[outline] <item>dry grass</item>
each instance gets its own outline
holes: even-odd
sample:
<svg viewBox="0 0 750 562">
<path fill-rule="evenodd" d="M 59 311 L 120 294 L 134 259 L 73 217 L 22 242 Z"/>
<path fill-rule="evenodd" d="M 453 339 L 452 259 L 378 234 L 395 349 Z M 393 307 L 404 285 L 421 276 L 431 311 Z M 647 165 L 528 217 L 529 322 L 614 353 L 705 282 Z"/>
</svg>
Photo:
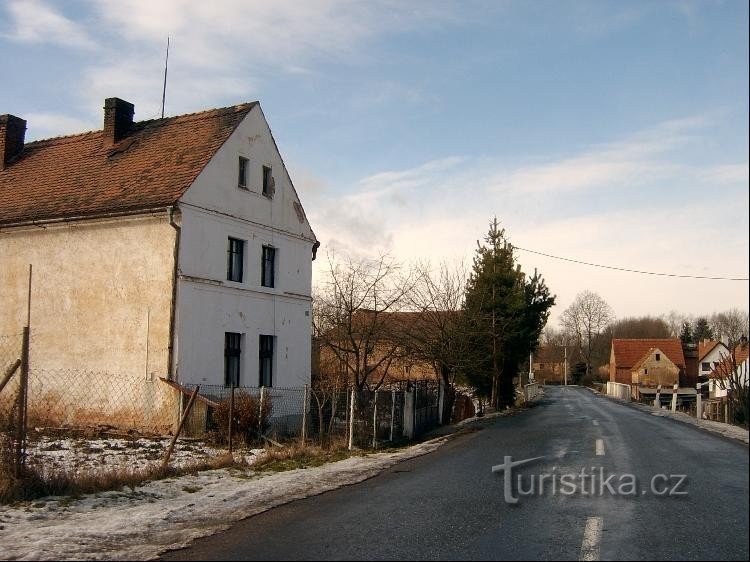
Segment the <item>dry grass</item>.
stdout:
<svg viewBox="0 0 750 562">
<path fill-rule="evenodd" d="M 297 442 L 289 444 L 283 447 L 268 447 L 260 460 L 255 462 L 251 467 L 258 472 L 278 472 L 315 467 L 345 459 L 357 455 L 361 455 L 361 451 L 348 451 L 345 441 L 334 441 L 325 446 L 314 444 Z"/>
<path fill-rule="evenodd" d="M 48 496 L 76 496 L 111 490 L 119 490 L 125 487 L 133 489 L 144 482 L 195 473 L 206 470 L 225 468 L 240 464 L 227 454 L 204 461 L 199 461 L 176 468 L 170 467 L 162 468 L 160 464 L 144 468 L 119 468 L 95 472 L 77 473 L 73 470 L 45 471 L 39 467 L 31 466 L 27 467 L 23 478 L 17 479 L 13 477 L 12 466 L 0 465 L 0 503 L 8 503 L 20 500 L 31 500 Z"/>
</svg>

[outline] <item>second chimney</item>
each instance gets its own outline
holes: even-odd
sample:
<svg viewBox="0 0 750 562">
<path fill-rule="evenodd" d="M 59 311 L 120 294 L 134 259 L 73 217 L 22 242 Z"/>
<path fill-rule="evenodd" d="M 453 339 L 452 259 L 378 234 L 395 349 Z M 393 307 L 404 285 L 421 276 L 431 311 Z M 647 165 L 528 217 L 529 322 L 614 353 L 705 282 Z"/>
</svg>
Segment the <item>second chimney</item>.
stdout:
<svg viewBox="0 0 750 562">
<path fill-rule="evenodd" d="M 119 98 L 108 98 L 105 100 L 104 113 L 104 130 L 103 130 L 105 142 L 111 145 L 118 142 L 127 135 L 131 128 L 133 123 L 134 105 L 126 101 Z"/>
<path fill-rule="evenodd" d="M 24 145 L 26 126 L 25 120 L 10 114 L 0 115 L 0 170 L 6 169 L 12 160 L 22 152 Z"/>
</svg>

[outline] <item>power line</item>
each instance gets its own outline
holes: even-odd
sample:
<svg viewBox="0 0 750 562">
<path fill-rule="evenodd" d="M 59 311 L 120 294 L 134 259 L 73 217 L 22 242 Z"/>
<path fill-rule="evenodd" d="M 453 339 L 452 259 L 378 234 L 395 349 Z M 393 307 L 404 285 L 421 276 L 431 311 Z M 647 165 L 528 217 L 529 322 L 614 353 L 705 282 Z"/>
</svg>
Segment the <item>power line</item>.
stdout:
<svg viewBox="0 0 750 562">
<path fill-rule="evenodd" d="M 595 267 L 619 271 L 655 276 L 681 278 L 711 280 L 738 281 L 750 281 L 748 278 L 725 277 L 719 276 L 706 276 L 688 275 L 669 273 L 645 271 L 620 267 L 599 264 L 568 258 L 553 255 L 529 249 L 519 247 L 514 245 L 513 248 L 523 251 L 555 259 L 563 261 Z"/>
</svg>

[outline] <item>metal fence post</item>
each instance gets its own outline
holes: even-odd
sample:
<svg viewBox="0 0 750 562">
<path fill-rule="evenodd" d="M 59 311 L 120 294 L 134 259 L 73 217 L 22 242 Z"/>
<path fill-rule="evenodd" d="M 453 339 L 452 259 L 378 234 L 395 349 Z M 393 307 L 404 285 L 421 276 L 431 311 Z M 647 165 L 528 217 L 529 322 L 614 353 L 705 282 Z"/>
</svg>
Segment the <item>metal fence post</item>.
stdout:
<svg viewBox="0 0 750 562">
<path fill-rule="evenodd" d="M 263 409 L 264 405 L 265 393 L 265 388 L 263 385 L 260 389 L 259 408 L 258 432 L 258 438 L 262 438 Z"/>
<path fill-rule="evenodd" d="M 348 449 L 351 450 L 353 449 L 353 430 L 354 426 L 355 396 L 355 390 L 356 389 L 352 388 L 351 392 L 349 412 L 349 426 L 348 445 Z"/>
<path fill-rule="evenodd" d="M 228 438 L 228 445 L 229 453 L 231 454 L 233 450 L 233 423 L 234 409 L 235 391 L 235 387 L 232 383 L 230 392 L 229 415 Z"/>
<path fill-rule="evenodd" d="M 373 449 L 377 449 L 377 404 L 378 390 L 376 390 L 374 394 L 373 417 L 373 440 L 372 445 Z"/>
<path fill-rule="evenodd" d="M 306 441 L 307 433 L 307 408 L 309 388 L 307 384 L 304 385 L 303 404 L 302 419 L 301 438 L 303 445 Z"/>
<path fill-rule="evenodd" d="M 393 422 L 396 421 L 396 391 L 391 389 L 391 442 L 393 442 Z"/>
</svg>

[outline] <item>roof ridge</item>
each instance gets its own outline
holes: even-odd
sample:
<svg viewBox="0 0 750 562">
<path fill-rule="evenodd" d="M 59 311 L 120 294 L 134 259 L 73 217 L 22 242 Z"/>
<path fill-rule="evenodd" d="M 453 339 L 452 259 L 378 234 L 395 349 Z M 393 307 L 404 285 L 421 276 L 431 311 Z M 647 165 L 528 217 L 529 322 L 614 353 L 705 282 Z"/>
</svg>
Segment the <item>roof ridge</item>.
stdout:
<svg viewBox="0 0 750 562">
<path fill-rule="evenodd" d="M 157 118 L 134 122 L 133 125 L 148 126 L 161 122 L 178 119 L 189 118 L 184 120 L 196 120 L 213 116 L 208 114 L 213 114 L 234 111 L 238 112 L 246 109 L 250 109 L 259 103 L 257 100 L 256 101 L 248 102 L 231 106 L 216 108 L 161 118 Z"/>
<path fill-rule="evenodd" d="M 210 113 L 227 112 L 231 110 L 240 111 L 245 108 L 249 109 L 260 103 L 256 100 L 250 102 L 217 108 L 159 118 L 133 122 L 133 126 L 143 128 L 154 125 L 158 122 L 166 122 L 180 118 L 192 118 L 188 120 L 195 120 L 203 118 L 208 118 Z M 51 143 L 68 142 L 74 142 L 82 139 L 88 135 L 94 135 L 103 133 L 103 129 L 96 129 L 82 132 L 39 139 L 25 143 L 24 147 L 29 147 L 44 146 Z"/>
</svg>

